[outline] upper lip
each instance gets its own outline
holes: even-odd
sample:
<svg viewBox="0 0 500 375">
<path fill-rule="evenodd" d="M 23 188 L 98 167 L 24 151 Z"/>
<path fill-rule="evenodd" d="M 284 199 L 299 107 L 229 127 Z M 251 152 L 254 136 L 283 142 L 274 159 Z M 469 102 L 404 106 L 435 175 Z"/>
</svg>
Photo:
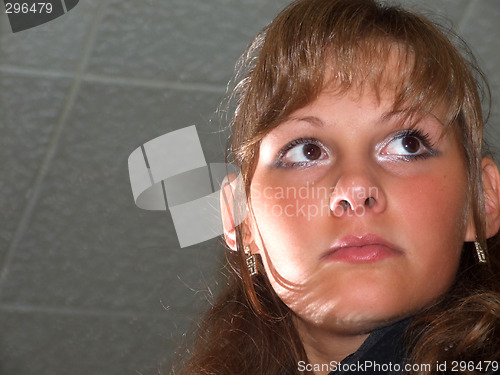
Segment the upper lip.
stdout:
<svg viewBox="0 0 500 375">
<path fill-rule="evenodd" d="M 389 248 L 395 251 L 399 251 L 396 246 L 383 238 L 375 234 L 367 234 L 359 236 L 353 235 L 349 235 L 344 237 L 339 240 L 323 255 L 327 256 L 331 254 L 340 249 L 351 247 L 359 247 L 371 245 L 381 245 Z"/>
</svg>

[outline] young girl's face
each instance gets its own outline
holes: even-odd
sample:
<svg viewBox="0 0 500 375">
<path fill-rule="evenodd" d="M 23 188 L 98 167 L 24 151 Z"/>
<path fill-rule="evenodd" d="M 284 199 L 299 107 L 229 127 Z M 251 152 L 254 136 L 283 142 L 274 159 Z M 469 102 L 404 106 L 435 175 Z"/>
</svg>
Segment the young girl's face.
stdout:
<svg viewBox="0 0 500 375">
<path fill-rule="evenodd" d="M 382 91 L 379 98 L 367 88 L 362 93 L 351 91 L 342 96 L 326 89 L 310 104 L 296 111 L 263 139 L 255 172 L 251 185 L 251 205 L 254 215 L 250 225 L 254 239 L 253 250 L 261 254 L 269 279 L 280 298 L 294 311 L 300 322 L 345 333 L 364 332 L 411 314 L 434 302 L 451 286 L 457 271 L 463 242 L 473 236 L 467 207 L 465 166 L 458 139 L 452 132 L 444 133 L 439 109 L 423 117 L 416 123 L 402 123 L 402 112 L 392 112 L 393 95 L 391 90 Z"/>
</svg>

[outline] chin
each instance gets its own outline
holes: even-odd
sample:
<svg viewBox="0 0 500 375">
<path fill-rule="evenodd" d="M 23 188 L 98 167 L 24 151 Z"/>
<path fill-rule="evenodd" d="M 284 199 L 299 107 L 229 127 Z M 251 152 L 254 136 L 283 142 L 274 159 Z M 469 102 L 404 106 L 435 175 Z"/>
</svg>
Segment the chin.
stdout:
<svg viewBox="0 0 500 375">
<path fill-rule="evenodd" d="M 368 298 L 359 298 L 359 296 L 342 299 L 339 299 L 335 305 L 330 305 L 330 309 L 316 310 L 314 315 L 309 314 L 305 311 L 303 317 L 315 325 L 336 331 L 341 334 L 364 334 L 411 316 L 417 313 L 422 309 L 421 304 L 413 304 L 409 301 L 402 299 L 396 299 L 387 294 L 381 296 L 373 295 Z M 326 302 L 323 306 L 329 306 Z"/>
<path fill-rule="evenodd" d="M 370 312 L 364 311 L 360 313 L 352 313 L 344 315 L 340 314 L 336 314 L 326 319 L 325 318 L 326 327 L 325 328 L 333 330 L 338 334 L 349 335 L 356 335 L 367 334 L 375 330 L 391 324 L 413 315 L 415 312 L 402 312 L 394 314 L 381 314 L 371 311 Z"/>
</svg>

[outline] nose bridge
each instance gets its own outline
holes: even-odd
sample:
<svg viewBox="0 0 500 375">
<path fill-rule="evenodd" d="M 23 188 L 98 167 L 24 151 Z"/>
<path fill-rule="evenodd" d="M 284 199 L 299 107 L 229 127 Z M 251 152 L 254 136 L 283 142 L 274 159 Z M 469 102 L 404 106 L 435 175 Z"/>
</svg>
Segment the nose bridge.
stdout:
<svg viewBox="0 0 500 375">
<path fill-rule="evenodd" d="M 385 208 L 386 200 L 378 180 L 375 169 L 371 167 L 367 161 L 356 158 L 351 158 L 348 162 L 346 161 L 340 165 L 340 171 L 332 189 L 332 195 L 330 199 L 330 208 L 335 213 L 343 212 L 350 209 L 354 211 L 359 207 L 363 207 L 363 212 L 367 209 L 376 212 L 382 212 Z"/>
</svg>

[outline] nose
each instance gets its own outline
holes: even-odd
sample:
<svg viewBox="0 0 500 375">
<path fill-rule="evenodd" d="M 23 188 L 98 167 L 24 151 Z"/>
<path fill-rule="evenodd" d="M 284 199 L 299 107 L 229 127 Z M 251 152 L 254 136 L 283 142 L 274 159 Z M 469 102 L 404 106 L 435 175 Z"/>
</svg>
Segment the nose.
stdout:
<svg viewBox="0 0 500 375">
<path fill-rule="evenodd" d="M 361 171 L 357 173 L 343 173 L 337 181 L 330 198 L 330 209 L 333 214 L 338 217 L 345 215 L 351 215 L 362 216 L 369 213 L 380 213 L 384 211 L 386 206 L 386 198 L 378 183 L 365 171 Z"/>
</svg>

